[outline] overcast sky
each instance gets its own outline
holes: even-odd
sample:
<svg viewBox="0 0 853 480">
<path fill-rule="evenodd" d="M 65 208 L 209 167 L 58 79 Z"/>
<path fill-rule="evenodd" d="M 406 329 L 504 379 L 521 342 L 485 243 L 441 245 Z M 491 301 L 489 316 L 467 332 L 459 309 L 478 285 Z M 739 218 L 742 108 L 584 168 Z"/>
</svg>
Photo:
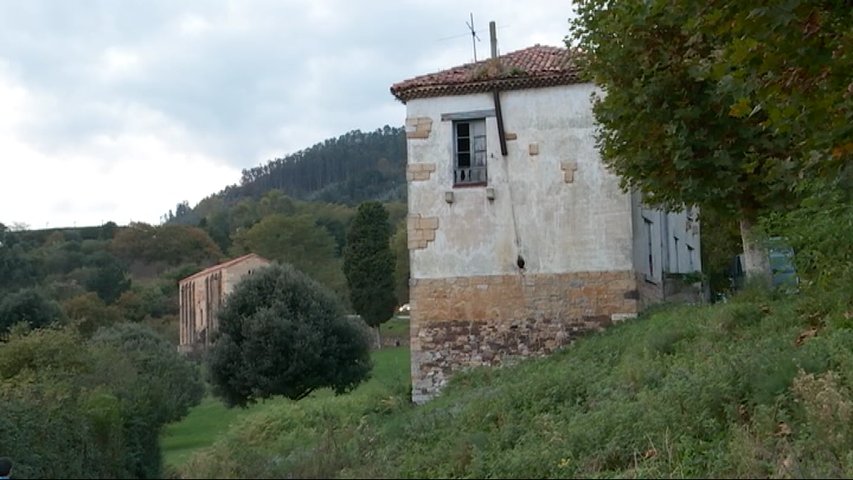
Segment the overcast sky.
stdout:
<svg viewBox="0 0 853 480">
<path fill-rule="evenodd" d="M 32 228 L 96 225 L 110 220 L 122 225 L 134 220 L 158 224 L 161 215 L 185 199 L 193 206 L 204 197 L 240 180 L 240 171 L 355 129 L 367 130 L 404 124 L 405 109 L 388 91 L 393 82 L 473 61 L 472 39 L 466 25 L 471 12 L 481 41 L 476 44 L 479 60 L 489 53 L 488 20 L 496 21 L 500 52 L 505 53 L 537 44 L 561 46 L 568 31 L 570 0 L 419 0 L 415 1 L 277 0 L 189 1 L 169 0 L 0 0 L 0 223 L 24 222 Z"/>
</svg>

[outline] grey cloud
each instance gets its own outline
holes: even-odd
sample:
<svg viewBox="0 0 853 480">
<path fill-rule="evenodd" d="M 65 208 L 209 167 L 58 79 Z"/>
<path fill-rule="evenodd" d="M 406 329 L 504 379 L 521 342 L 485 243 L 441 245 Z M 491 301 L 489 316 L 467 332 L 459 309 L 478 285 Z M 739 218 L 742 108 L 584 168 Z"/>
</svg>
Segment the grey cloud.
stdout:
<svg viewBox="0 0 853 480">
<path fill-rule="evenodd" d="M 117 134 L 124 126 L 107 105 L 131 102 L 158 111 L 186 130 L 205 152 L 224 158 L 238 167 L 267 160 L 256 157 L 278 144 L 282 155 L 354 128 L 370 129 L 403 123 L 403 110 L 387 90 L 392 83 L 423 72 L 412 71 L 412 67 L 449 48 L 468 41 L 463 37 L 447 42 L 447 36 L 464 35 L 466 14 L 452 2 L 434 5 L 421 2 L 331 2 L 327 17 L 311 18 L 311 2 L 254 1 L 250 2 L 57 1 L 0 3 L 0 57 L 12 60 L 26 84 L 35 90 L 54 93 L 59 109 L 31 128 L 30 139 L 57 149 L 98 133 Z M 98 77 L 96 67 L 110 46 L 139 54 L 140 70 L 108 81 Z M 194 35 L 180 35 L 179 22 L 189 14 L 211 22 L 212 28 Z M 290 141 L 279 132 L 290 128 L 323 136 Z M 387 117 L 396 108 L 400 118 Z M 481 54 L 488 48 L 481 42 Z"/>
</svg>

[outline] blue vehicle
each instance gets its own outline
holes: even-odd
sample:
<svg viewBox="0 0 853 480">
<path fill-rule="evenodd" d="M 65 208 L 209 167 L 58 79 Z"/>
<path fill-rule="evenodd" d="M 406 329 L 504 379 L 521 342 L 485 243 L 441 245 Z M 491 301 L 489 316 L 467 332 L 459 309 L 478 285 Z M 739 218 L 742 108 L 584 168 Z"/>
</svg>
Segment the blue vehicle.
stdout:
<svg viewBox="0 0 853 480">
<path fill-rule="evenodd" d="M 794 264 L 794 252 L 791 247 L 784 243 L 784 240 L 778 237 L 770 238 L 771 244 L 768 249 L 769 261 L 771 272 L 771 278 L 773 287 L 791 289 L 797 290 L 799 281 Z"/>
<path fill-rule="evenodd" d="M 785 241 L 783 237 L 771 237 L 768 241 L 768 254 L 771 273 L 771 283 L 774 288 L 781 288 L 796 291 L 799 285 L 799 280 L 794 263 L 794 251 Z M 731 285 L 733 290 L 739 290 L 744 286 L 745 276 L 743 253 L 734 257 L 731 265 L 729 274 Z"/>
</svg>

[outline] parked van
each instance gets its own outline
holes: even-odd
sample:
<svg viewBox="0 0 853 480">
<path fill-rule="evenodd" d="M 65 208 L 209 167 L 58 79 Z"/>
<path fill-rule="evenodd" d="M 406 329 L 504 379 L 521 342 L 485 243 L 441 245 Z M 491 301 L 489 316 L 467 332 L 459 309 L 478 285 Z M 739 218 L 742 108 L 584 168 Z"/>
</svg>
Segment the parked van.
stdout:
<svg viewBox="0 0 853 480">
<path fill-rule="evenodd" d="M 768 241 L 768 254 L 771 273 L 771 283 L 774 288 L 783 288 L 792 290 L 796 290 L 799 284 L 799 280 L 794 263 L 794 253 L 793 248 L 789 246 L 783 237 L 771 237 Z M 745 277 L 743 254 L 739 254 L 733 258 L 729 273 L 730 282 L 733 290 L 739 290 L 744 287 Z"/>
</svg>

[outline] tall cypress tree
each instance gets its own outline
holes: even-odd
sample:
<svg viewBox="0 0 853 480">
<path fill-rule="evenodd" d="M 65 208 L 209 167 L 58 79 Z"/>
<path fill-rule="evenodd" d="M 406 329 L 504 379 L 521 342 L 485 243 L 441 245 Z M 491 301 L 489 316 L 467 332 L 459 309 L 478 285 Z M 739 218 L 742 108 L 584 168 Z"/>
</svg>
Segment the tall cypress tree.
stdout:
<svg viewBox="0 0 853 480">
<path fill-rule="evenodd" d="M 349 286 L 351 302 L 356 312 L 372 327 L 377 328 L 393 316 L 396 301 L 394 283 L 394 272 L 395 260 L 389 244 L 390 232 L 388 213 L 381 203 L 372 201 L 363 203 L 359 206 L 357 214 L 347 234 L 347 244 L 344 250 L 344 272 Z"/>
</svg>

